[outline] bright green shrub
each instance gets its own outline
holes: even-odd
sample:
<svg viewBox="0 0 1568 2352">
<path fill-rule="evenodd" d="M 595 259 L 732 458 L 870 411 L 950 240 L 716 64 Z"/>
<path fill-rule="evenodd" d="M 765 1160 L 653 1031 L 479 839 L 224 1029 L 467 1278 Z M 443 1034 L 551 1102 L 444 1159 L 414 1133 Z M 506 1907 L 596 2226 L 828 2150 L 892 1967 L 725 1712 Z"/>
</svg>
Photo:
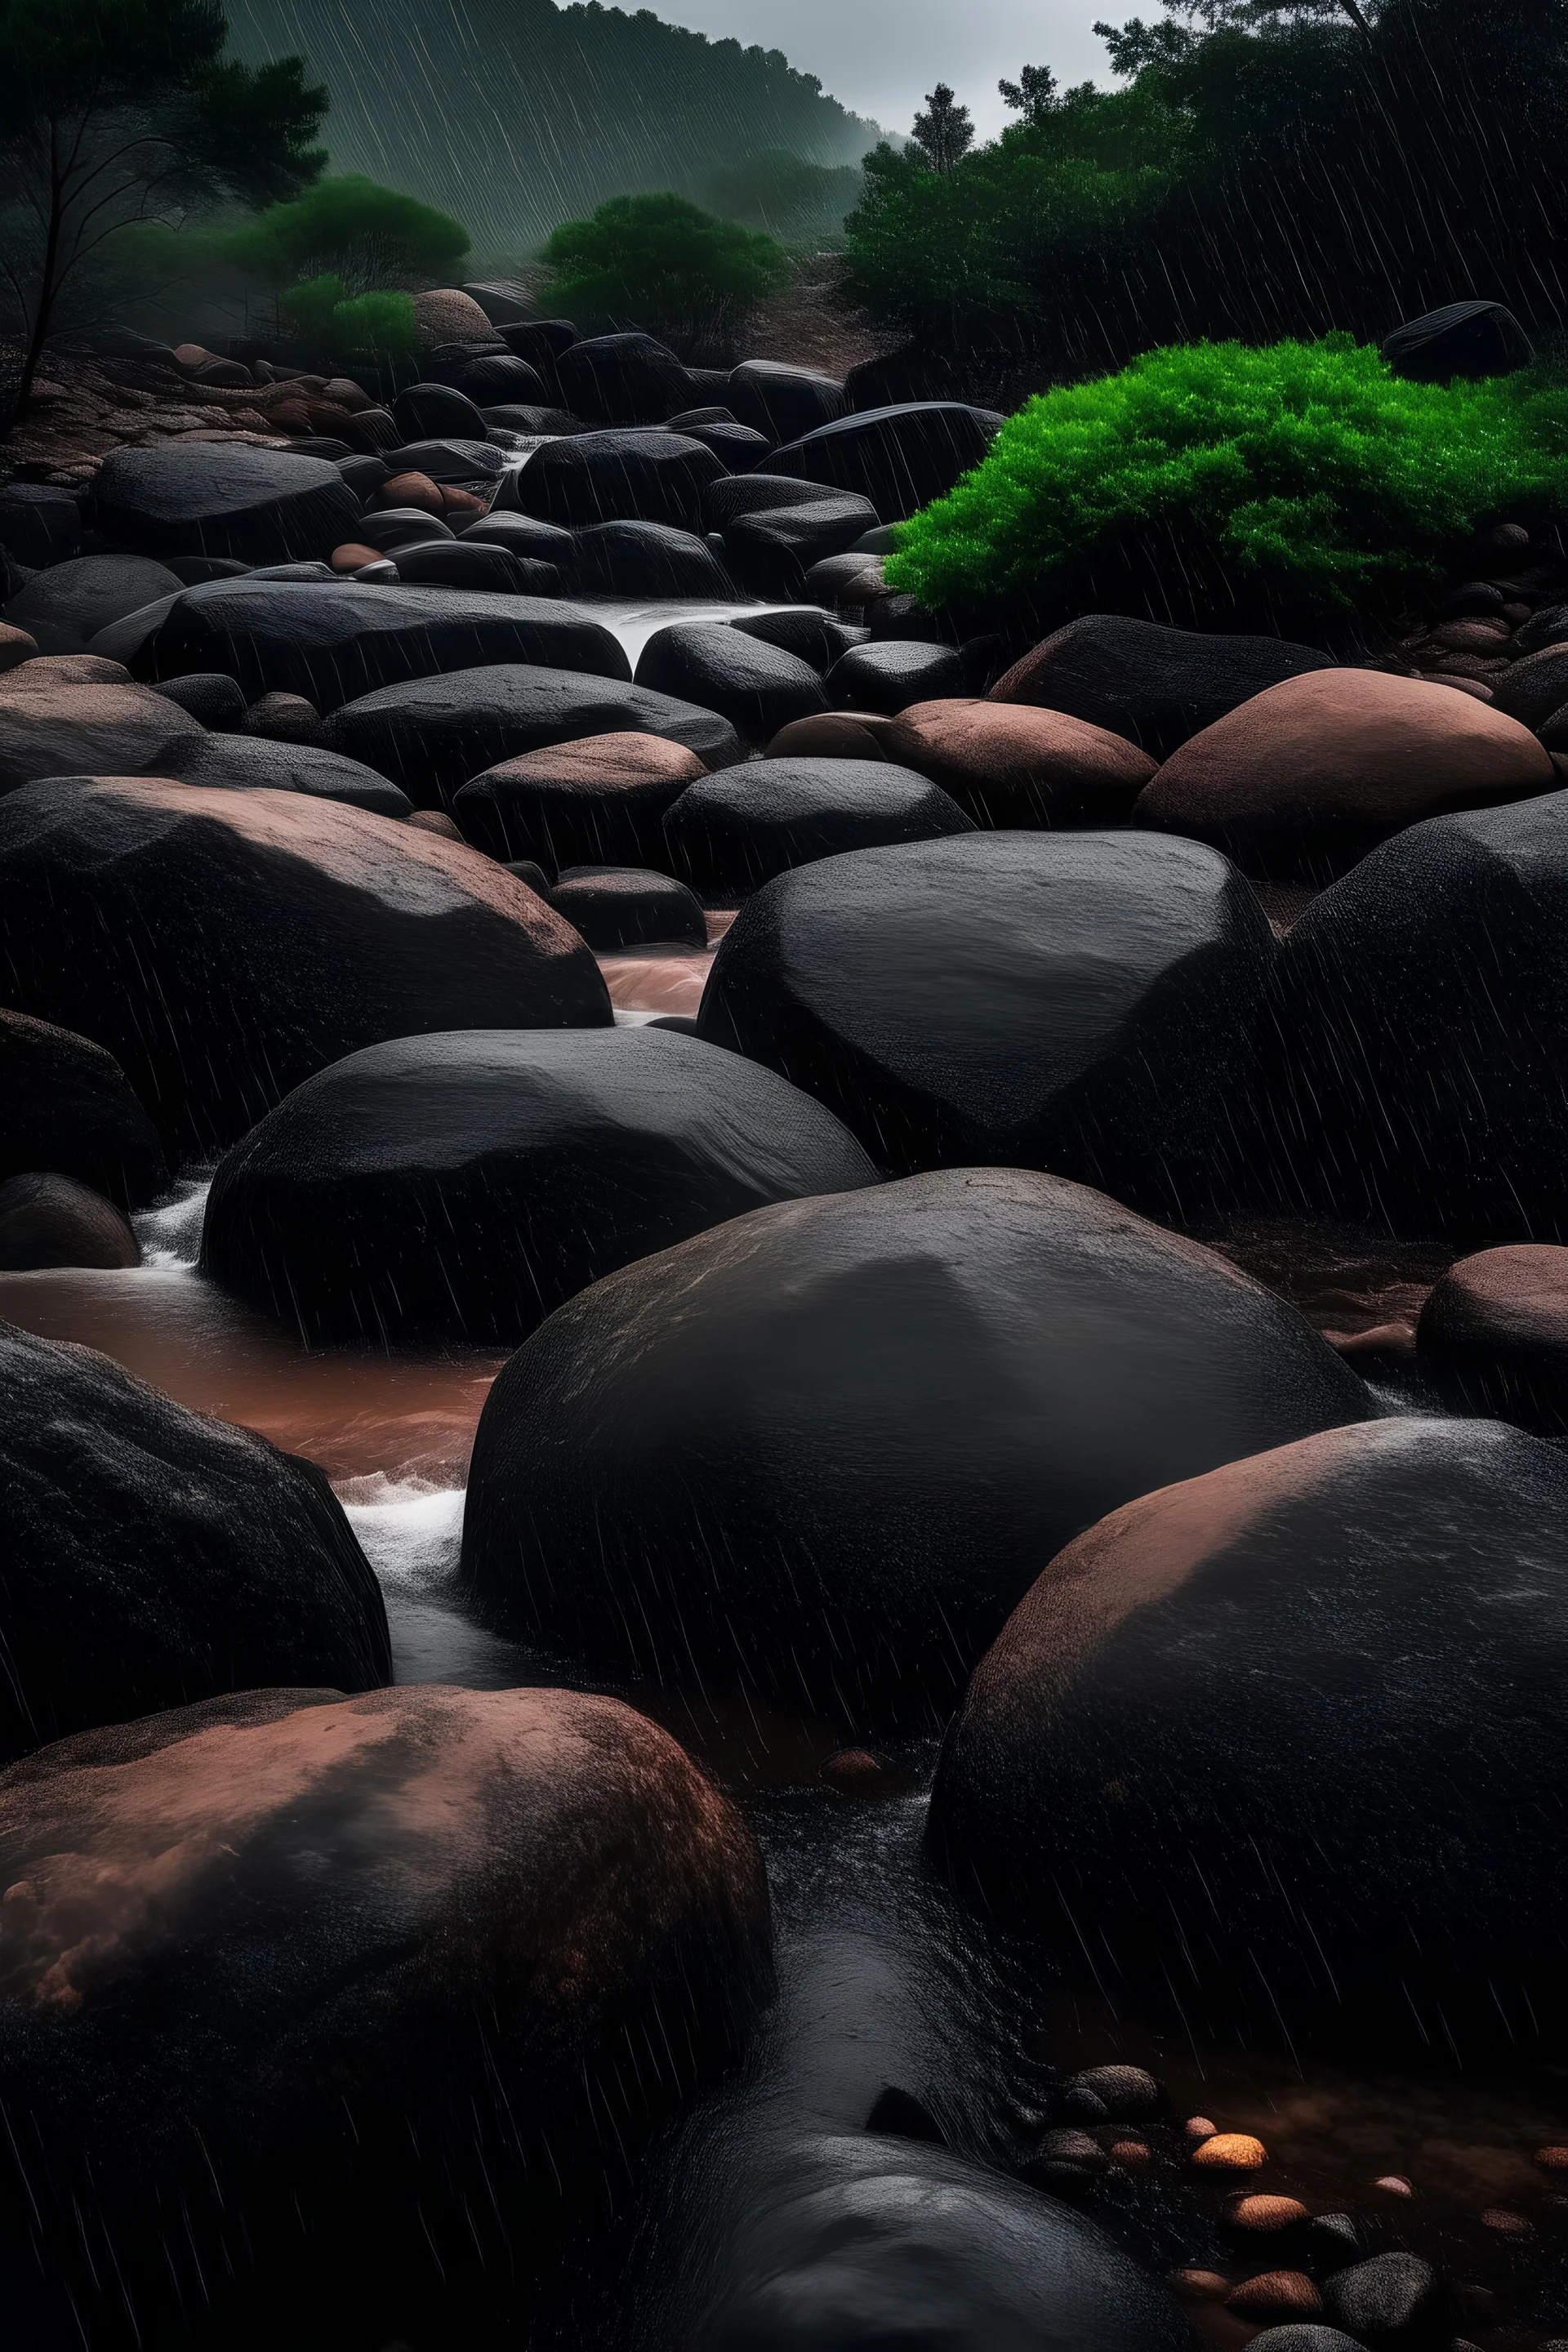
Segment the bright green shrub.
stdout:
<svg viewBox="0 0 1568 2352">
<path fill-rule="evenodd" d="M 372 290 L 346 299 L 342 280 L 334 274 L 325 274 L 289 289 L 280 305 L 291 329 L 302 341 L 328 355 L 395 357 L 412 352 L 415 343 L 415 319 L 412 297 L 404 291 Z"/>
<path fill-rule="evenodd" d="M 1200 343 L 1153 351 L 1114 375 L 1037 396 L 1000 430 L 984 464 L 901 529 L 887 578 L 931 606 L 1024 593 L 1052 605 L 1086 594 L 1103 609 L 1145 610 L 1193 578 L 1281 625 L 1395 608 L 1412 589 L 1437 580 L 1478 526 L 1494 519 L 1568 512 L 1568 383 L 1546 370 L 1440 387 L 1394 377 L 1376 351 L 1337 334 L 1311 343 Z"/>
<path fill-rule="evenodd" d="M 721 341 L 756 303 L 781 286 L 789 273 L 786 259 L 773 236 L 717 217 L 674 194 L 616 197 L 600 205 L 589 220 L 562 224 L 544 245 L 542 257 L 556 272 L 549 292 L 552 306 L 584 326 L 640 327 L 688 349 L 702 340 Z"/>
</svg>

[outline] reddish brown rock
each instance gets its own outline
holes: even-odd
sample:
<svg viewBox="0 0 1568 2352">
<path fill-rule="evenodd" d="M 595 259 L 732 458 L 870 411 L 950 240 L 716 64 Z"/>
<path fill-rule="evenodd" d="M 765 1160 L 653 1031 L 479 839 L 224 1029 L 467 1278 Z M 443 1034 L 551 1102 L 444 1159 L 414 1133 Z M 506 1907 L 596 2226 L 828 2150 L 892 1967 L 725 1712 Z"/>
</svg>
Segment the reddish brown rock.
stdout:
<svg viewBox="0 0 1568 2352">
<path fill-rule="evenodd" d="M 445 504 L 440 488 L 426 474 L 413 472 L 392 477 L 381 488 L 373 503 L 377 508 L 410 508 L 435 515 L 438 520 L 445 512 Z"/>
<path fill-rule="evenodd" d="M 1252 869 L 1274 878 L 1332 874 L 1394 831 L 1446 812 L 1516 801 L 1552 790 L 1558 780 L 1549 754 L 1518 720 L 1426 682 L 1343 667 L 1286 679 L 1243 703 L 1173 751 L 1138 799 L 1133 822 L 1207 839 Z"/>
<path fill-rule="evenodd" d="M 352 573 L 365 564 L 379 562 L 382 551 L 365 544 L 350 541 L 334 548 L 330 561 L 333 571 L 342 573 Z"/>
<path fill-rule="evenodd" d="M 35 779 L 110 771 L 119 773 L 154 772 L 205 732 L 200 723 L 173 702 L 141 685 L 108 681 L 79 682 L 60 675 L 56 663 L 26 662 L 0 677 L 0 793 Z"/>
<path fill-rule="evenodd" d="M 459 843 L 463 842 L 464 836 L 457 824 L 445 812 L 416 809 L 406 820 L 407 824 L 416 830 L 430 834 L 439 838 Z"/>
<path fill-rule="evenodd" d="M 272 789 L 209 790 L 165 780 L 86 776 L 34 783 L 0 797 L 0 990 L 18 1009 L 89 1035 L 115 1054 L 154 1118 L 191 1152 L 233 1142 L 290 1088 L 329 1062 L 381 1039 L 453 1029 L 605 1026 L 611 1007 L 595 963 L 579 936 L 499 865 L 461 845 L 334 801 Z"/>
<path fill-rule="evenodd" d="M 766 758 L 827 758 L 904 761 L 898 719 L 867 713 L 828 712 L 790 721 L 767 743 Z"/>
<path fill-rule="evenodd" d="M 438 289 L 417 292 L 413 298 L 416 348 L 423 352 L 448 342 L 493 342 L 496 332 L 487 314 L 474 299 L 457 289 Z"/>
<path fill-rule="evenodd" d="M 1323 2310 L 1322 2298 L 1310 2278 L 1300 2272 L 1283 2271 L 1264 2273 L 1239 2284 L 1226 2297 L 1229 2308 L 1246 2317 L 1273 2323 L 1308 2317 Z"/>
<path fill-rule="evenodd" d="M 898 714 L 898 738 L 889 740 L 887 756 L 903 761 L 940 784 L 977 824 L 994 827 L 1035 829 L 1058 824 L 1120 824 L 1127 818 L 1138 795 L 1157 772 L 1153 760 L 1121 736 L 1053 709 L 986 698 L 954 698 L 917 704 Z"/>
<path fill-rule="evenodd" d="M 538 1688 L 481 1693 L 428 1685 L 347 1699 L 330 1690 L 266 1690 L 215 1701 L 47 1748 L 0 1779 L 0 1878 L 7 1888 L 0 1994 L 0 2076 L 46 2271 L 71 2297 L 94 2341 L 130 2321 L 143 2340 L 183 2335 L 179 2314 L 194 2305 L 219 2338 L 309 2307 L 313 2326 L 354 2326 L 382 2342 L 397 2324 L 436 2341 L 500 2275 L 510 2311 L 527 2323 L 531 2282 L 605 2186 L 607 2144 L 623 2165 L 647 2130 L 733 2052 L 770 1980 L 768 1899 L 760 1856 L 739 1815 L 663 1731 L 614 1700 Z"/>
<path fill-rule="evenodd" d="M 0 624 L 0 673 L 7 672 L 37 655 L 39 649 L 35 639 L 25 630 L 7 624 Z"/>
<path fill-rule="evenodd" d="M 1441 1277 L 1423 1307 L 1415 1334 L 1419 1362 L 1447 1401 L 1459 1412 L 1490 1413 L 1555 1437 L 1568 1433 L 1568 1247 L 1521 1244 L 1486 1250 L 1460 1260 Z"/>
<path fill-rule="evenodd" d="M 550 874 L 576 864 L 667 866 L 662 818 L 689 783 L 708 772 L 697 753 L 664 738 L 638 732 L 612 732 L 516 755 L 475 776 L 455 797 L 454 811 L 466 837 L 499 859 L 535 859 Z"/>
</svg>

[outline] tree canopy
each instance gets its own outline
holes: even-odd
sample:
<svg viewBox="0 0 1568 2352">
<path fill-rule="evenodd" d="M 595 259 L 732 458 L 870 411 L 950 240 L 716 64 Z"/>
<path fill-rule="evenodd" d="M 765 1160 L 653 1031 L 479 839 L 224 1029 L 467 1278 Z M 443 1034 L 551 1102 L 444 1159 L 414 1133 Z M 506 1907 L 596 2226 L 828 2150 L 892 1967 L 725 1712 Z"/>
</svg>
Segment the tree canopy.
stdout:
<svg viewBox="0 0 1568 2352">
<path fill-rule="evenodd" d="M 228 231 L 222 241 L 223 257 L 280 287 L 326 273 L 337 277 L 352 293 L 446 279 L 469 250 L 469 234 L 459 222 L 411 196 L 383 186 L 362 174 L 325 177 L 290 202 L 278 204 Z"/>
<path fill-rule="evenodd" d="M 719 218 L 679 195 L 666 194 L 616 197 L 598 207 L 589 220 L 567 222 L 556 228 L 542 249 L 542 258 L 555 270 L 549 299 L 563 314 L 584 325 L 616 328 L 638 327 L 658 334 L 689 357 L 704 347 L 719 348 L 731 341 L 746 314 L 788 276 L 784 256 L 773 237 Z"/>
</svg>

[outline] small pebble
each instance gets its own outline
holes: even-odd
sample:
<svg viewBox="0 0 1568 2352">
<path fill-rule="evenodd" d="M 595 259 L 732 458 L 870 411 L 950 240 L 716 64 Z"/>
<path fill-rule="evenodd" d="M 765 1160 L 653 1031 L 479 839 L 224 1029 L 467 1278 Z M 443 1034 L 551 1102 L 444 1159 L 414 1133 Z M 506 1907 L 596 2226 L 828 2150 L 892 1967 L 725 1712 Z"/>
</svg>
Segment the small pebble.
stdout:
<svg viewBox="0 0 1568 2352">
<path fill-rule="evenodd" d="M 1413 2184 L 1404 2176 L 1388 2175 L 1380 2177 L 1372 2183 L 1374 2189 L 1388 2194 L 1404 2198 L 1414 2197 Z"/>
<path fill-rule="evenodd" d="M 1500 2234 L 1518 2237 L 1531 2234 L 1533 2226 L 1524 2215 L 1507 2208 L 1488 2208 L 1479 2216 L 1482 2225 Z"/>
<path fill-rule="evenodd" d="M 1203 2116 L 1194 2116 L 1187 2119 L 1183 2127 L 1185 2137 L 1191 2141 L 1204 2141 L 1215 2137 L 1217 2127 L 1209 2118 Z"/>
<path fill-rule="evenodd" d="M 1310 2219 L 1308 2208 L 1298 2200 L 1281 2195 L 1253 2194 L 1237 2198 L 1226 2210 L 1226 2220 L 1230 2226 L 1252 2231 L 1264 2231 L 1293 2227 Z"/>
<path fill-rule="evenodd" d="M 1110 2151 L 1112 2160 L 1128 2171 L 1140 2172 L 1147 2170 L 1152 2162 L 1152 2152 L 1146 2143 L 1132 2138 L 1114 2141 Z"/>
<path fill-rule="evenodd" d="M 1194 2149 L 1191 2161 L 1203 2168 L 1248 2170 L 1260 2168 L 1267 2163 L 1267 2151 L 1262 2142 L 1250 2135 L 1237 2133 L 1217 2133 L 1206 2138 Z"/>
<path fill-rule="evenodd" d="M 1166 2284 L 1179 2299 L 1194 2302 L 1211 2302 L 1224 2299 L 1229 2294 L 1229 2282 L 1217 2273 L 1197 2268 L 1173 2270 L 1166 2274 Z"/>
<path fill-rule="evenodd" d="M 380 551 L 361 542 L 348 541 L 341 544 L 333 550 L 330 560 L 332 569 L 338 572 L 353 572 L 365 565 L 380 561 Z"/>
<path fill-rule="evenodd" d="M 1158 2113 L 1163 2104 L 1162 2089 L 1156 2079 L 1142 2068 L 1121 2064 L 1109 2064 L 1076 2073 L 1065 2086 L 1067 2112 L 1089 2120 L 1137 2121 Z"/>
<path fill-rule="evenodd" d="M 1043 2134 L 1037 2154 L 1047 2161 L 1068 2162 L 1096 2170 L 1104 2170 L 1107 2161 L 1106 2155 L 1098 2143 L 1082 2131 L 1062 2127 Z"/>
<path fill-rule="evenodd" d="M 868 1750 L 852 1748 L 839 1750 L 827 1758 L 820 1767 L 820 1777 L 825 1782 L 845 1793 L 862 1794 L 874 1792 L 886 1786 L 888 1776 L 881 1760 Z"/>
<path fill-rule="evenodd" d="M 1537 2165 L 1549 2171 L 1568 2171 L 1568 2147 L 1558 2145 L 1551 2145 L 1536 2149 L 1534 2160 Z"/>
<path fill-rule="evenodd" d="M 1322 2310 L 1322 2298 L 1313 2282 L 1301 2272 L 1280 2271 L 1262 2274 L 1239 2284 L 1226 2297 L 1227 2307 L 1245 2315 L 1266 2319 L 1299 2315 L 1315 2315 Z"/>
</svg>

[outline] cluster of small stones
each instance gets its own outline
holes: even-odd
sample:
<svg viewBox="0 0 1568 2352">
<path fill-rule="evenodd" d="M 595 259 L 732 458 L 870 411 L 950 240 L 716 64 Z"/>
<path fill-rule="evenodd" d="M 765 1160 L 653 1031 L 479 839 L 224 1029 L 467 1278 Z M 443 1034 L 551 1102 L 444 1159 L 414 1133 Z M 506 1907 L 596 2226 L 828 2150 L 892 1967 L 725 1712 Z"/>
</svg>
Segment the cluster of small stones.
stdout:
<svg viewBox="0 0 1568 2352">
<path fill-rule="evenodd" d="M 1558 550 L 1533 539 L 1525 525 L 1503 522 L 1485 536 L 1480 551 L 1489 567 L 1485 575 L 1463 581 L 1437 603 L 1429 618 L 1401 640 L 1394 653 L 1375 666 L 1393 673 L 1456 687 L 1485 703 L 1494 701 L 1496 687 L 1518 657 L 1536 648 L 1518 636 L 1537 612 L 1560 602 L 1568 592 L 1568 565 Z"/>
</svg>

